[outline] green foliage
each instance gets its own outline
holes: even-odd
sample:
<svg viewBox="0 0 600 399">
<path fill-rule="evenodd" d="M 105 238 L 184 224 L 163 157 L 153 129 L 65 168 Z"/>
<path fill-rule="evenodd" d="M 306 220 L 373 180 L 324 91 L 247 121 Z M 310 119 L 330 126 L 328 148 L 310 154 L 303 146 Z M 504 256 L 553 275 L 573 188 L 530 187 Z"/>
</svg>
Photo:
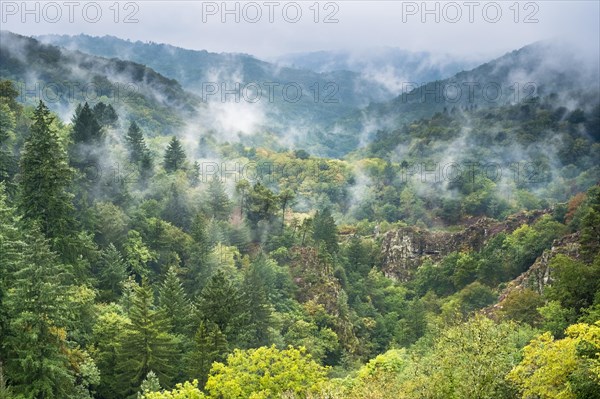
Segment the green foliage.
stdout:
<svg viewBox="0 0 600 399">
<path fill-rule="evenodd" d="M 326 208 L 316 214 L 313 221 L 313 239 L 318 243 L 323 242 L 328 252 L 331 254 L 337 253 L 339 249 L 337 239 L 337 227 L 331 213 L 330 208 Z"/>
<path fill-rule="evenodd" d="M 159 291 L 159 303 L 170 325 L 170 332 L 174 334 L 184 334 L 189 331 L 192 313 L 192 305 L 176 272 L 175 268 L 171 267 L 168 271 L 162 284 Z"/>
<path fill-rule="evenodd" d="M 600 248 L 600 188 L 594 187 L 588 191 L 589 205 L 589 209 L 587 213 L 583 218 L 582 223 L 581 241 L 582 247 L 582 252 L 587 259 L 590 260 L 599 252 Z"/>
<path fill-rule="evenodd" d="M 277 197 L 271 190 L 259 182 L 258 182 L 248 191 L 244 203 L 245 214 L 253 230 L 257 229 L 259 222 L 265 222 L 269 223 L 275 216 L 277 209 Z"/>
<path fill-rule="evenodd" d="M 142 383 L 140 387 L 140 391 L 138 393 L 137 397 L 140 399 L 144 398 L 148 394 L 153 392 L 157 392 L 161 390 L 160 382 L 158 378 L 154 372 L 150 371 Z"/>
<path fill-rule="evenodd" d="M 280 351 L 273 346 L 244 351 L 236 350 L 227 357 L 226 363 L 214 363 L 205 389 L 213 398 L 247 399 L 276 399 L 285 394 L 294 394 L 301 397 L 318 392 L 321 386 L 325 381 L 326 370 L 313 361 L 303 348 L 298 349 L 290 348 Z"/>
<path fill-rule="evenodd" d="M 520 330 L 513 324 L 508 323 L 496 324 L 483 316 L 478 316 L 466 323 L 446 330 L 436 342 L 434 349 L 407 374 L 411 378 L 404 383 L 405 392 L 401 397 L 414 397 L 418 395 L 430 398 L 485 398 L 494 399 L 514 397 L 514 390 L 510 384 L 502 379 L 514 366 L 516 357 L 520 348 L 531 335 L 531 330 Z"/>
<path fill-rule="evenodd" d="M 164 154 L 163 164 L 164 170 L 170 173 L 177 171 L 185 169 L 186 159 L 186 155 L 180 142 L 176 136 L 172 136 L 171 140 Z"/>
<path fill-rule="evenodd" d="M 199 380 L 202 387 L 206 383 L 210 369 L 213 363 L 219 361 L 223 361 L 227 352 L 228 346 L 227 339 L 216 324 L 209 321 L 200 321 L 194 339 L 194 344 L 193 349 L 187 360 L 188 374 L 193 378 Z"/>
<path fill-rule="evenodd" d="M 127 148 L 129 152 L 129 158 L 132 163 L 137 164 L 141 163 L 143 161 L 144 157 L 148 155 L 149 150 L 146 144 L 144 136 L 140 128 L 135 121 L 132 121 L 125 136 L 125 139 L 127 144 Z"/>
<path fill-rule="evenodd" d="M 202 291 L 199 298 L 198 309 L 204 319 L 216 324 L 221 332 L 225 334 L 229 340 L 233 340 L 236 335 L 242 332 L 237 329 L 244 310 L 241 306 L 241 300 L 239 288 L 219 269 L 210 279 Z"/>
<path fill-rule="evenodd" d="M 227 220 L 231 212 L 231 203 L 229 198 L 220 179 L 215 176 L 209 183 L 207 193 L 207 203 L 212 216 L 219 220 Z"/>
<path fill-rule="evenodd" d="M 523 360 L 511 370 L 507 376 L 508 380 L 514 382 L 519 388 L 523 398 L 538 397 L 542 399 L 554 399 L 597 398 L 600 391 L 600 363 L 598 357 L 600 350 L 600 326 L 597 322 L 595 325 L 577 324 L 570 326 L 566 331 L 566 337 L 560 340 L 555 340 L 549 333 L 545 333 L 535 338 L 523 349 Z"/>
<path fill-rule="evenodd" d="M 75 380 L 66 353 L 67 348 L 66 287 L 66 278 L 64 265 L 60 265 L 57 255 L 50 251 L 48 243 L 36 228 L 24 237 L 25 245 L 3 302 L 9 319 L 8 332 L 2 343 L 3 352 L 7 354 L 6 363 L 6 373 L 16 394 L 32 398 L 44 397 L 57 399 L 67 397 L 73 393 Z"/>
<path fill-rule="evenodd" d="M 597 257 L 592 264 L 587 264 L 573 259 L 565 255 L 559 254 L 550 261 L 550 266 L 553 271 L 554 282 L 548 289 L 546 294 L 548 298 L 559 301 L 563 307 L 570 308 L 578 311 L 593 304 L 595 295 L 600 289 L 600 257 Z"/>
<path fill-rule="evenodd" d="M 160 380 L 163 386 L 169 386 L 174 372 L 174 366 L 173 361 L 176 356 L 173 337 L 167 333 L 169 326 L 163 310 L 154 306 L 154 291 L 145 279 L 140 286 L 135 286 L 129 313 L 131 323 L 127 328 L 118 354 L 119 360 L 117 368 L 121 375 L 120 379 L 123 392 L 128 395 L 136 394 L 143 380 L 150 371 L 154 371 Z"/>
<path fill-rule="evenodd" d="M 206 397 L 200 390 L 198 387 L 198 381 L 195 380 L 191 382 L 186 382 L 182 384 L 178 384 L 172 391 L 154 392 L 145 394 L 142 399 L 205 399 Z"/>
<path fill-rule="evenodd" d="M 544 306 L 544 300 L 542 296 L 533 290 L 525 288 L 527 289 L 512 291 L 503 301 L 500 313 L 504 318 L 536 326 L 540 323 L 542 316 L 538 309 Z"/>
<path fill-rule="evenodd" d="M 38 223 L 43 234 L 51 240 L 53 248 L 57 248 L 60 240 L 70 236 L 74 228 L 72 195 L 67 191 L 70 185 L 72 173 L 67 163 L 66 153 L 55 130 L 50 126 L 54 118 L 41 100 L 34 113 L 30 136 L 26 139 L 20 163 L 21 169 L 19 183 L 20 198 L 19 203 L 19 209 L 24 218 L 33 223 Z"/>
</svg>

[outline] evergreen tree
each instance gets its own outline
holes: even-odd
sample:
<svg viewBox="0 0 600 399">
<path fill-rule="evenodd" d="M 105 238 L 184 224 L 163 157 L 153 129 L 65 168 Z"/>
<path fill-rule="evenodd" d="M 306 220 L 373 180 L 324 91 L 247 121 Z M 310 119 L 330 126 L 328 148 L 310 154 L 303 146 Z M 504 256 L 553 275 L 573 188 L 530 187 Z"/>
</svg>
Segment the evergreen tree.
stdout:
<svg viewBox="0 0 600 399">
<path fill-rule="evenodd" d="M 214 249 L 207 230 L 208 222 L 202 212 L 197 213 L 192 222 L 190 233 L 194 241 L 192 248 L 191 258 L 187 272 L 186 285 L 187 291 L 192 295 L 196 296 L 200 293 L 212 274 L 213 264 L 211 257 L 211 251 Z"/>
<path fill-rule="evenodd" d="M 99 160 L 98 151 L 103 142 L 104 137 L 103 130 L 92 110 L 86 102 L 81 109 L 78 108 L 72 120 L 72 145 L 70 152 L 71 164 L 78 169 L 90 174 L 89 179 L 93 180 L 96 177 Z"/>
<path fill-rule="evenodd" d="M 219 328 L 227 337 L 229 341 L 233 341 L 234 335 L 241 332 L 236 329 L 242 315 L 240 294 L 237 288 L 225 275 L 223 271 L 219 270 L 213 275 L 200 294 L 198 308 L 203 319 L 210 321 L 216 324 Z"/>
<path fill-rule="evenodd" d="M 337 232 L 337 226 L 329 208 L 326 208 L 322 211 L 316 213 L 313 223 L 313 239 L 317 242 L 322 241 L 330 254 L 337 253 L 338 249 Z"/>
<path fill-rule="evenodd" d="M 22 235 L 17 226 L 18 220 L 16 214 L 16 210 L 7 203 L 7 197 L 5 187 L 5 183 L 0 182 L 0 343 L 5 342 L 7 336 L 9 317 L 6 306 L 4 302 L 8 289 L 12 284 L 12 280 L 16 271 L 21 267 L 23 242 Z M 2 345 L 0 344 L 0 368 L 5 358 Z"/>
<path fill-rule="evenodd" d="M 138 392 L 137 399 L 143 399 L 145 394 L 155 392 L 159 392 L 161 389 L 160 381 L 156 375 L 153 371 L 149 371 L 146 377 L 142 383 L 140 387 L 140 391 Z"/>
<path fill-rule="evenodd" d="M 241 340 L 242 344 L 245 348 L 268 346 L 270 343 L 269 329 L 271 324 L 271 306 L 269 302 L 264 280 L 255 261 L 246 271 L 242 285 L 240 298 L 242 307 L 244 311 L 243 320 L 243 325 L 240 329 Z"/>
<path fill-rule="evenodd" d="M 125 137 L 126 142 L 129 153 L 130 161 L 135 164 L 139 164 L 144 158 L 148 151 L 143 134 L 141 130 L 135 121 L 132 121 L 128 129 L 127 133 Z"/>
<path fill-rule="evenodd" d="M 223 361 L 228 349 L 227 339 L 216 324 L 209 321 L 202 320 L 199 325 L 194 338 L 194 348 L 188 360 L 188 373 L 192 379 L 198 379 L 200 386 L 204 386 L 207 380 L 209 372 L 213 363 L 219 361 Z"/>
<path fill-rule="evenodd" d="M 163 219 L 184 230 L 189 230 L 192 215 L 189 209 L 188 203 L 175 184 L 173 183 L 166 203 L 162 215 Z"/>
<path fill-rule="evenodd" d="M 118 368 L 122 376 L 121 381 L 123 385 L 123 393 L 127 395 L 135 395 L 144 379 L 150 371 L 154 371 L 160 380 L 163 386 L 169 386 L 174 373 L 173 362 L 175 354 L 173 337 L 166 333 L 169 329 L 168 322 L 162 309 L 157 309 L 154 305 L 154 291 L 145 278 L 141 285 L 135 286 L 129 313 L 131 324 L 123 340 Z"/>
<path fill-rule="evenodd" d="M 72 217 L 73 211 L 72 196 L 67 190 L 71 182 L 72 172 L 68 165 L 66 154 L 60 143 L 58 136 L 50 125 L 53 119 L 47 107 L 41 101 L 34 112 L 30 136 L 26 140 L 21 160 L 21 173 L 19 183 L 20 195 L 19 208 L 25 219 L 31 222 L 37 222 L 45 236 L 52 240 L 71 235 L 74 223 Z"/>
<path fill-rule="evenodd" d="M 93 113 L 97 121 L 101 126 L 112 127 L 116 127 L 118 120 L 118 116 L 111 104 L 106 105 L 105 103 L 99 101 L 93 108 Z"/>
<path fill-rule="evenodd" d="M 191 170 L 189 176 L 190 185 L 193 187 L 197 187 L 200 182 L 200 178 L 201 174 L 200 169 L 200 165 L 198 161 L 196 160 L 193 165 Z"/>
<path fill-rule="evenodd" d="M 102 263 L 101 261 L 102 268 L 100 272 L 100 287 L 104 294 L 103 297 L 109 301 L 116 301 L 121 293 L 121 285 L 127 277 L 127 264 L 120 253 L 114 245 L 111 242 L 106 249 L 102 253 Z"/>
<path fill-rule="evenodd" d="M 68 322 L 66 305 L 65 267 L 59 264 L 56 254 L 50 251 L 48 244 L 35 226 L 32 232 L 25 237 L 27 244 L 23 248 L 22 260 L 13 277 L 14 281 L 7 293 L 4 303 L 10 319 L 8 336 L 3 340 L 2 345 L 7 354 L 6 367 L 7 374 L 16 393 L 28 398 L 67 398 L 74 391 L 74 378 L 67 358 L 66 335 L 65 326 Z"/>
<path fill-rule="evenodd" d="M 182 146 L 180 142 L 177 137 L 173 136 L 165 152 L 163 165 L 165 170 L 169 173 L 185 169 L 186 156 Z"/>
<path fill-rule="evenodd" d="M 231 212 L 231 203 L 229 198 L 225 191 L 222 183 L 219 178 L 215 177 L 210 180 L 207 193 L 207 201 L 213 217 L 219 220 L 227 220 Z"/>
<path fill-rule="evenodd" d="M 190 301 L 174 268 L 172 266 L 168 271 L 159 291 L 159 303 L 166 316 L 171 327 L 170 331 L 174 334 L 185 334 L 189 331 L 190 318 L 192 311 L 192 307 Z"/>
<path fill-rule="evenodd" d="M 103 137 L 103 131 L 93 111 L 86 102 L 81 109 L 77 109 L 72 121 L 73 125 L 73 130 L 72 137 L 74 144 L 96 144 L 102 141 Z"/>
<path fill-rule="evenodd" d="M 9 141 L 13 133 L 17 123 L 17 117 L 21 114 L 22 108 L 16 101 L 19 93 L 14 86 L 13 82 L 8 80 L 0 80 L 0 182 L 6 182 L 10 181 L 16 172 L 16 162 L 9 144 Z"/>
<path fill-rule="evenodd" d="M 250 227 L 254 229 L 258 228 L 258 223 L 262 221 L 270 222 L 275 216 L 277 209 L 277 197 L 271 190 L 260 183 L 260 182 L 255 184 L 253 188 L 249 191 L 244 204 L 247 219 L 250 223 Z"/>
</svg>

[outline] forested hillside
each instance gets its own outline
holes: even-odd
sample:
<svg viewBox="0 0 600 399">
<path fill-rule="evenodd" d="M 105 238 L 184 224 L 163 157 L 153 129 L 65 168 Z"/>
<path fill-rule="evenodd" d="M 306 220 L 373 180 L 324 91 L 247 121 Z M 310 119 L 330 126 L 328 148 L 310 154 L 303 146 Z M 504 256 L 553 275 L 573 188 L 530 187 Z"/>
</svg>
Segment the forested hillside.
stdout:
<svg viewBox="0 0 600 399">
<path fill-rule="evenodd" d="M 596 63 L 571 76 L 572 66 L 548 61 L 549 48 L 539 43 L 436 83 L 510 82 L 517 72 L 531 77 L 519 82 L 536 82 L 535 91 L 515 99 L 510 93 L 493 103 L 478 95 L 458 102 L 420 100 L 416 91 L 407 92 L 390 102 L 324 110 L 314 118 L 329 122 L 293 135 L 259 124 L 256 134 L 244 134 L 229 126 L 203 123 L 216 110 L 192 93 L 195 89 L 170 77 L 171 59 L 160 73 L 143 64 L 66 49 L 3 31 L 0 39 L 0 399 L 411 399 L 415 398 L 464 399 L 600 399 L 600 104 Z M 31 91 L 31 78 L 53 90 L 67 77 L 74 82 L 113 86 L 129 82 L 137 85 L 127 101 L 98 92 L 49 102 L 60 92 L 43 93 Z M 119 46 L 102 49 L 107 55 L 124 45 L 135 49 L 137 57 L 152 58 L 159 44 L 128 43 L 115 39 Z M 252 57 L 238 57 L 262 79 L 272 67 Z M 283 76 L 326 79 L 330 75 L 288 68 Z M 303 118 L 291 104 L 278 104 L 281 119 Z M 79 37 L 79 45 L 112 41 Z M 178 49 L 190 57 L 222 58 Z M 379 122 L 365 129 L 369 118 Z M 243 118 L 234 112 L 227 119 Z"/>
</svg>

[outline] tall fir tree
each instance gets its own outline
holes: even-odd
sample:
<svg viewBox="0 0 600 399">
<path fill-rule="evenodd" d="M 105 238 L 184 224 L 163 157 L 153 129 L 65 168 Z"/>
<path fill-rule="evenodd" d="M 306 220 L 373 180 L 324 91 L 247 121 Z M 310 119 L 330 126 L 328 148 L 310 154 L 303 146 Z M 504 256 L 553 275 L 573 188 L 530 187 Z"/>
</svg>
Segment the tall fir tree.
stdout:
<svg viewBox="0 0 600 399">
<path fill-rule="evenodd" d="M 189 208 L 188 202 L 180 189 L 173 183 L 167 200 L 165 206 L 161 215 L 163 219 L 186 231 L 189 230 L 191 222 L 192 214 Z"/>
<path fill-rule="evenodd" d="M 109 243 L 108 247 L 102 251 L 101 258 L 101 262 L 102 268 L 99 272 L 99 286 L 101 293 L 101 298 L 107 301 L 116 301 L 121 293 L 121 289 L 122 283 L 127 279 L 127 264 L 121 254 L 113 244 Z"/>
<path fill-rule="evenodd" d="M 198 212 L 193 219 L 190 230 L 190 234 L 194 241 L 192 248 L 191 257 L 187 271 L 187 276 L 185 280 L 185 285 L 188 293 L 194 297 L 198 296 L 213 273 L 214 262 L 212 260 L 211 253 L 213 249 L 213 245 L 209 237 L 208 228 L 209 223 L 203 213 Z"/>
<path fill-rule="evenodd" d="M 188 373 L 191 378 L 199 380 L 199 386 L 204 386 L 207 380 L 209 372 L 213 363 L 217 361 L 223 361 L 228 350 L 228 344 L 225 336 L 216 324 L 209 321 L 201 320 L 194 338 L 194 347 L 188 358 Z"/>
<path fill-rule="evenodd" d="M 114 109 L 111 104 L 106 104 L 102 102 L 98 102 L 93 108 L 93 113 L 98 123 L 103 127 L 109 127 L 113 128 L 117 126 L 118 120 L 118 115 Z"/>
<path fill-rule="evenodd" d="M 216 324 L 219 328 L 227 337 L 228 341 L 234 341 L 240 332 L 237 328 L 243 316 L 243 311 L 241 304 L 240 292 L 233 282 L 229 280 L 223 271 L 218 270 L 210 279 L 200 294 L 198 308 L 203 319 L 210 321 Z"/>
<path fill-rule="evenodd" d="M 73 130 L 72 137 L 74 144 L 96 144 L 102 141 L 103 137 L 103 133 L 101 125 L 99 124 L 95 114 L 86 102 L 82 107 L 77 109 L 72 120 L 73 126 Z"/>
<path fill-rule="evenodd" d="M 5 302 L 6 294 L 11 284 L 16 271 L 20 268 L 22 259 L 22 249 L 24 244 L 21 232 L 18 227 L 18 220 L 15 209 L 9 205 L 4 183 L 0 181 L 0 342 L 5 342 L 8 331 L 9 316 Z M 0 365 L 4 364 L 6 356 L 2 346 L 0 343 Z"/>
<path fill-rule="evenodd" d="M 173 136 L 165 152 L 163 164 L 165 171 L 171 173 L 176 171 L 185 169 L 186 156 L 182 146 L 180 142 L 175 135 Z"/>
<path fill-rule="evenodd" d="M 13 82 L 9 80 L 0 80 L 0 182 L 10 182 L 16 172 L 16 157 L 13 155 L 10 143 L 13 134 L 19 117 L 22 112 L 22 108 L 16 100 L 20 94 L 15 87 Z M 12 190 L 13 187 L 11 183 L 7 188 Z"/>
<path fill-rule="evenodd" d="M 171 328 L 170 331 L 174 334 L 178 334 L 183 335 L 189 333 L 192 310 L 192 305 L 174 268 L 170 267 L 159 290 L 159 303 L 165 314 Z"/>
<path fill-rule="evenodd" d="M 244 311 L 240 331 L 240 342 L 243 348 L 248 348 L 264 346 L 269 346 L 270 342 L 270 338 L 269 329 L 271 325 L 272 311 L 264 281 L 259 270 L 260 264 L 254 261 L 245 272 L 241 288 L 240 302 Z"/>
<path fill-rule="evenodd" d="M 30 135 L 25 142 L 20 164 L 21 171 L 19 182 L 19 209 L 25 220 L 38 223 L 44 235 L 51 240 L 54 248 L 58 239 L 63 238 L 71 234 L 74 228 L 72 196 L 68 191 L 72 177 L 72 171 L 68 165 L 66 153 L 55 130 L 51 126 L 53 118 L 47 108 L 41 100 L 38 106 L 34 112 Z"/>
<path fill-rule="evenodd" d="M 135 164 L 137 164 L 141 162 L 148 149 L 145 142 L 144 136 L 141 130 L 135 121 L 132 121 L 129 127 L 125 137 L 129 154 L 130 161 Z"/>
<path fill-rule="evenodd" d="M 7 375 L 16 393 L 28 398 L 67 398 L 73 393 L 75 380 L 67 357 L 66 332 L 65 327 L 68 322 L 68 311 L 66 307 L 66 299 L 67 286 L 64 282 L 68 277 L 65 266 L 59 264 L 57 255 L 50 250 L 47 242 L 35 226 L 25 238 L 26 244 L 23 248 L 22 259 L 17 270 L 14 274 L 13 281 L 3 304 L 10 316 L 9 333 L 2 343 L 3 349 L 7 354 L 6 367 Z"/>
<path fill-rule="evenodd" d="M 207 192 L 207 201 L 213 217 L 218 220 L 227 220 L 231 212 L 231 202 L 219 177 L 215 177 L 210 180 Z"/>
<path fill-rule="evenodd" d="M 123 340 L 118 368 L 121 375 L 121 381 L 124 395 L 128 396 L 135 395 L 144 379 L 150 371 L 154 371 L 163 386 L 169 386 L 175 371 L 173 366 L 174 358 L 176 357 L 175 344 L 172 336 L 167 333 L 169 325 L 163 310 L 154 306 L 154 292 L 147 279 L 143 279 L 142 284 L 134 287 L 134 293 L 131 299 L 131 306 L 129 310 L 131 325 Z"/>
<path fill-rule="evenodd" d="M 324 243 L 326 248 L 330 254 L 338 253 L 337 226 L 329 208 L 327 207 L 316 214 L 313 221 L 313 238 L 316 243 L 320 241 Z"/>
<path fill-rule="evenodd" d="M 69 152 L 71 165 L 85 173 L 86 181 L 93 181 L 97 176 L 100 158 L 98 154 L 104 140 L 104 132 L 101 125 L 99 124 L 93 111 L 86 102 L 83 106 L 76 109 L 75 114 L 72 119 L 72 144 Z"/>
</svg>

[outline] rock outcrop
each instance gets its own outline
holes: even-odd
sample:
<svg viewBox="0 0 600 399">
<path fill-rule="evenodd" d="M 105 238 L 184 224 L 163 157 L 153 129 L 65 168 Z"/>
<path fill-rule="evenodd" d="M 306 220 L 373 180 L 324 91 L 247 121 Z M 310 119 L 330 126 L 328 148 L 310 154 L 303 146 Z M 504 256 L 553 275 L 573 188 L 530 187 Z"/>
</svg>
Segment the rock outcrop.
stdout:
<svg viewBox="0 0 600 399">
<path fill-rule="evenodd" d="M 493 307 L 501 307 L 502 303 L 510 293 L 528 288 L 542 294 L 545 288 L 552 283 L 552 271 L 550 265 L 551 260 L 558 254 L 562 254 L 575 259 L 580 259 L 580 233 L 576 232 L 565 236 L 554 241 L 551 249 L 545 251 L 540 255 L 529 269 L 507 284 L 506 288 L 502 292 L 499 298 L 498 304 Z"/>
<path fill-rule="evenodd" d="M 542 216 L 551 210 L 537 210 L 539 211 L 523 212 L 513 215 L 502 221 L 498 221 L 485 217 L 477 219 L 463 230 L 457 232 L 433 231 L 412 226 L 405 227 L 386 233 L 382 243 L 382 270 L 386 276 L 404 282 L 409 281 L 417 268 L 427 259 L 437 262 L 447 255 L 452 252 L 478 250 L 492 237 L 501 232 L 509 233 L 524 224 L 529 224 L 533 223 Z"/>
</svg>

